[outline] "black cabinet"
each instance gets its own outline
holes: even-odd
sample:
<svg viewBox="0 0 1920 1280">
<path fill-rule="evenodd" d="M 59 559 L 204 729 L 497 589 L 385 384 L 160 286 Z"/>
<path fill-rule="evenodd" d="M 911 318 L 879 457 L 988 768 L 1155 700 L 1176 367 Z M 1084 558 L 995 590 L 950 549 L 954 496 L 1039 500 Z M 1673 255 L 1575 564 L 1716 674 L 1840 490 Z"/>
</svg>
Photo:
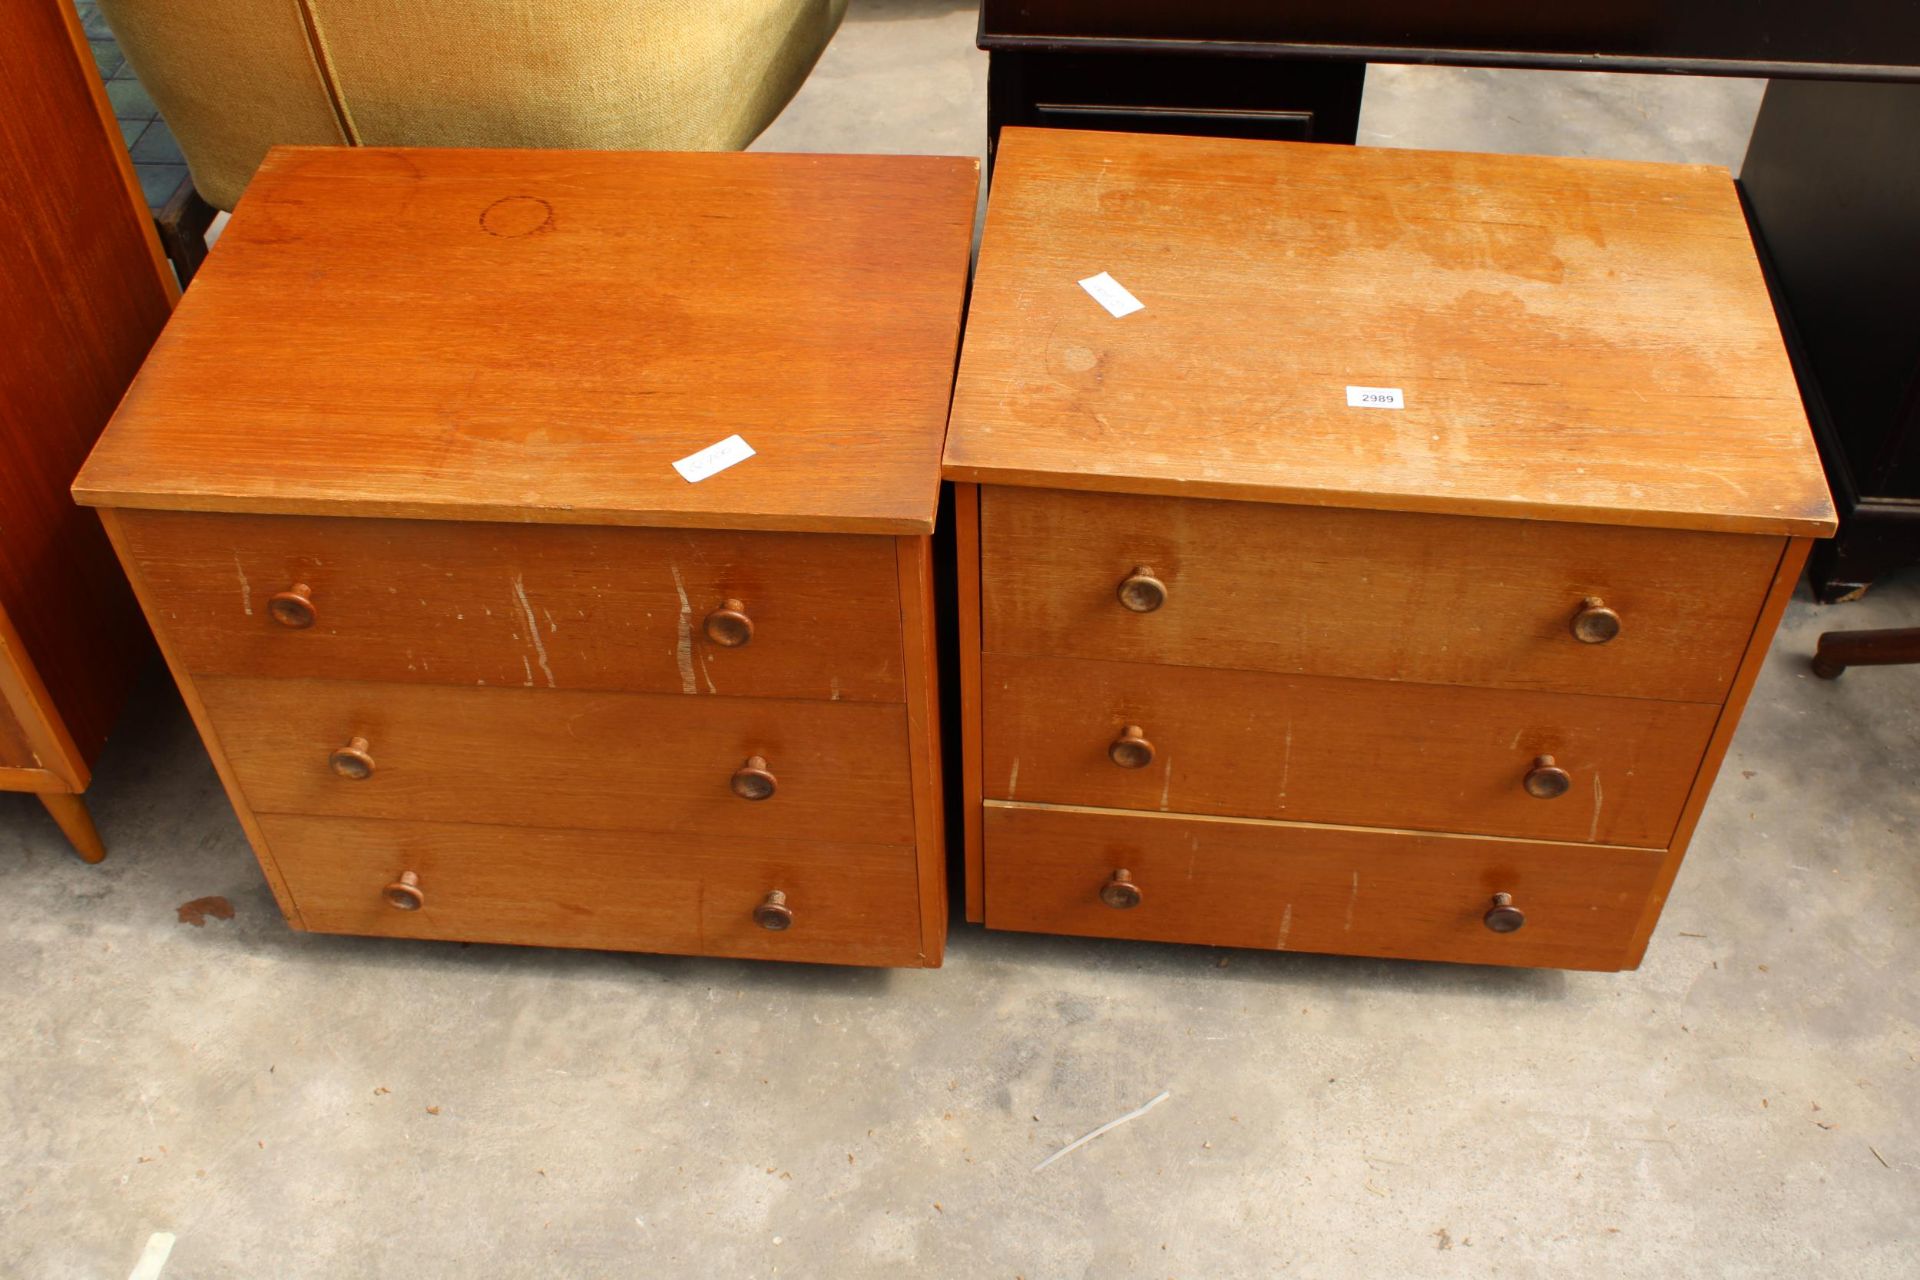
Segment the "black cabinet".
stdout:
<svg viewBox="0 0 1920 1280">
<path fill-rule="evenodd" d="M 1831 601 L 1856 596 L 1887 570 L 1920 560 L 1920 85 L 1774 80 L 1767 91 L 1740 177 L 1751 221 L 1769 263 L 1775 295 L 1841 520 L 1838 537 L 1815 548 L 1809 572 L 1819 597 Z"/>
</svg>

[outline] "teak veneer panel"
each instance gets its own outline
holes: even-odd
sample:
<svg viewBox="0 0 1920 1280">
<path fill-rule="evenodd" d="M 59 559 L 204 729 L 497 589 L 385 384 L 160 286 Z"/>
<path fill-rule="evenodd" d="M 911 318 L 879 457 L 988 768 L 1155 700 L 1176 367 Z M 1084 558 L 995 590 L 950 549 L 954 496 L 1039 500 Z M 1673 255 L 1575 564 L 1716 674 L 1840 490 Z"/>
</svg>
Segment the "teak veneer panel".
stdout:
<svg viewBox="0 0 1920 1280">
<path fill-rule="evenodd" d="M 4 703 L 0 703 L 0 768 L 19 770 L 35 769 L 39 767 L 23 728 Z"/>
<path fill-rule="evenodd" d="M 1743 532 L 1829 533 L 1836 525 L 1821 467 L 1731 178 L 1722 168 L 1013 128 L 1002 131 L 945 456 L 951 480 Z M 1116 320 L 1076 281 L 1106 270 L 1146 305 Z M 1405 409 L 1348 408 L 1347 385 L 1402 388 Z"/>
<path fill-rule="evenodd" d="M 1780 538 L 997 487 L 980 491 L 985 649 L 990 652 L 1069 656 L 1325 675 L 1718 702 L 1725 696 L 1781 551 Z M 1571 617 L 1589 595 L 1601 597 L 1623 619 L 1620 634 L 1605 644 L 1583 644 L 1571 634 Z M 1167 603 L 1151 614 L 1134 613 L 1117 602 L 1116 585 L 1142 564 L 1167 585 Z"/>
<path fill-rule="evenodd" d="M 1719 712 L 1702 704 L 996 655 L 988 654 L 984 667 L 985 796 L 992 799 L 1364 825 L 1664 848 L 1671 836 Z M 1572 776 L 1570 790 L 1553 800 L 1529 796 L 1522 782 L 1536 757 L 1547 753 Z M 1146 768 L 1121 768 L 1108 758 L 1108 748 L 1127 724 L 1140 726 L 1156 753 Z"/>
<path fill-rule="evenodd" d="M 213 674 L 350 679 L 415 683 L 898 702 L 903 701 L 901 611 L 894 539 L 875 537 L 228 515 L 127 511 L 120 516 L 124 535 L 188 669 Z M 729 598 L 741 600 L 756 629 L 750 643 L 733 649 L 710 642 L 702 622 Z M 309 585 L 317 622 L 303 631 L 275 623 L 266 602 L 297 582 Z"/>
<path fill-rule="evenodd" d="M 282 147 L 271 151 L 74 488 L 94 506 L 904 534 L 930 532 L 975 211 L 977 160 L 935 157 Z M 738 432 L 758 455 L 700 483 L 687 483 L 669 464 Z"/>
<path fill-rule="evenodd" d="M 1735 680 L 1716 724 L 1666 856 L 1661 865 L 1629 949 L 1626 967 L 1639 967 L 1692 837 L 1705 811 L 1713 787 L 1749 697 L 1766 662 L 1782 618 L 1800 580 L 1814 540 L 1795 537 L 1786 544 Z"/>
<path fill-rule="evenodd" d="M 1662 857 L 1659 851 L 1492 840 L 1394 831 L 989 804 L 986 808 L 987 925 L 992 928 L 1259 948 L 1505 965 L 1619 970 Z M 1526 914 L 1524 929 L 1494 934 L 1481 921 L 1494 893 L 1509 893 Z M 1098 893 L 1113 872 L 1124 867 L 1143 894 L 1139 906 L 1123 910 L 1105 906 Z"/>
<path fill-rule="evenodd" d="M 263 815 L 259 820 L 308 928 L 323 932 L 532 945 L 599 948 L 868 965 L 930 965 L 918 931 L 915 866 L 910 850 L 851 844 L 756 842 L 747 849 L 728 848 L 702 836 L 640 838 L 616 833 Z M 782 933 L 756 926 L 750 913 L 768 890 L 784 891 L 795 921 Z M 425 903 L 418 911 L 398 911 L 382 900 L 381 889 L 407 871 L 415 872 Z"/>
<path fill-rule="evenodd" d="M 167 318 L 177 291 L 73 5 L 32 0 L 0 7 L 0 283 L 0 669 L 0 697 L 28 749 L 25 770 L 0 778 L 0 788 L 66 792 L 82 788 L 151 649 L 135 604 L 96 520 L 73 504 L 67 488 Z"/>
<path fill-rule="evenodd" d="M 705 834 L 718 845 L 746 847 L 766 838 L 912 845 L 915 839 L 905 709 L 896 705 L 435 687 L 322 681 L 200 677 L 195 682 L 241 791 L 254 812 Z M 752 755 L 762 755 L 779 782 L 772 798 L 749 802 L 730 791 L 731 775 Z M 367 738 L 376 769 L 364 781 L 341 778 L 329 767 L 329 753 L 358 736 Z"/>
<path fill-rule="evenodd" d="M 984 794 L 983 766 L 982 617 L 980 534 L 980 485 L 955 483 L 955 525 L 957 632 L 961 759 L 960 794 L 963 845 L 965 917 L 970 923 L 983 923 L 985 912 L 981 800 Z"/>
<path fill-rule="evenodd" d="M 908 752 L 920 894 L 923 964 L 938 965 L 943 958 L 949 912 L 947 892 L 946 799 L 942 757 L 941 705 L 938 686 L 942 669 L 938 653 L 936 592 L 930 537 L 902 537 L 896 540 L 901 622 L 904 634 Z"/>
</svg>

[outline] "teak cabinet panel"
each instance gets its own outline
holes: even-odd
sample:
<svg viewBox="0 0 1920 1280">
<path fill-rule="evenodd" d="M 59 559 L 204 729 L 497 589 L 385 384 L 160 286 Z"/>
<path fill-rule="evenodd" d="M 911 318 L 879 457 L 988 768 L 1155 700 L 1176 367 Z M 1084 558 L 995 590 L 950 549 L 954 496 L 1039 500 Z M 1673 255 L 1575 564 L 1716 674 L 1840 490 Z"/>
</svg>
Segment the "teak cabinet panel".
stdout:
<svg viewBox="0 0 1920 1280">
<path fill-rule="evenodd" d="M 983 644 L 988 652 L 1060 656 L 1719 703 L 1725 696 L 1781 550 L 1781 539 L 1694 532 L 1000 487 L 982 489 Z M 1570 623 L 1589 597 L 1600 599 L 1620 617 L 1619 633 L 1605 644 L 1580 643 Z M 1149 614 L 1121 606 L 1116 587 L 1141 566 L 1165 585 L 1165 603 Z"/>
<path fill-rule="evenodd" d="M 5 705 L 0 702 L 0 768 L 30 769 L 39 767 L 35 759 L 22 727 Z"/>
<path fill-rule="evenodd" d="M 1719 712 L 1701 704 L 1057 659 L 988 656 L 984 658 L 985 795 L 992 799 L 1381 826 L 1662 848 L 1670 839 Z M 1540 799 L 1527 791 L 1526 778 L 1543 755 L 1571 777 L 1562 794 Z M 1108 753 L 1128 725 L 1138 728 L 1153 752 L 1144 767 L 1121 767 Z"/>
<path fill-rule="evenodd" d="M 130 511 L 122 519 L 128 544 L 157 597 L 184 661 L 194 673 L 355 679 L 432 684 L 899 702 L 904 699 L 896 550 L 887 538 L 669 529 L 630 529 Z M 705 620 L 734 601 L 753 624 L 747 643 L 729 647 L 709 637 Z M 306 586 L 313 624 L 297 631 L 276 622 L 268 602 L 297 585 Z"/>
<path fill-rule="evenodd" d="M 264 815 L 260 823 L 308 928 L 350 934 L 879 965 L 924 965 L 917 916 L 917 879 L 912 850 L 869 845 L 758 841 L 742 848 L 701 835 L 678 836 Z M 777 932 L 756 926 L 752 912 L 770 890 L 783 893 L 793 924 Z M 396 912 L 383 900 L 382 889 L 410 872 L 423 901 L 416 911 Z"/>
<path fill-rule="evenodd" d="M 903 535 L 930 534 L 976 206 L 978 161 L 936 156 L 277 146 L 266 154 L 218 245 L 219 273 L 199 276 L 78 483 L 95 505 L 155 509 Z M 738 432 L 760 458 L 702 483 L 687 483 L 670 465 Z"/>
<path fill-rule="evenodd" d="M 1480 963 L 1594 969 L 1619 969 L 1661 861 L 1661 852 L 1596 845 L 1572 846 L 1376 830 L 988 804 L 986 812 L 988 926 L 995 928 L 1275 949 Z M 1524 908 L 1525 927 L 1507 935 L 1491 932 L 1483 921 L 1495 893 L 1507 893 Z M 1122 869 L 1139 892 L 1139 904 L 1121 910 L 1102 901 L 1101 889 Z"/>
<path fill-rule="evenodd" d="M 93 863 L 106 855 L 81 795 L 151 649 L 135 603 L 96 520 L 73 504 L 68 487 L 168 317 L 178 293 L 75 7 L 60 0 L 23 0 L 0 7 L 0 720 L 0 789 L 36 793 L 81 857 Z"/>
<path fill-rule="evenodd" d="M 948 479 L 977 483 L 1786 536 L 1831 534 L 1833 507 L 1734 184 L 1723 167 L 1010 128 L 1000 136 L 945 453 Z M 1143 310 L 1115 320 L 1076 283 L 1106 270 L 1143 303 Z M 1384 411 L 1350 406 L 1348 386 L 1400 388 L 1404 408 Z"/>
<path fill-rule="evenodd" d="M 346 682 L 205 677 L 197 681 L 206 709 L 249 804 L 258 812 L 708 834 L 715 842 L 796 839 L 912 845 L 914 834 L 905 709 L 891 705 L 581 693 L 536 689 L 453 689 Z M 771 797 L 749 800 L 734 793 L 730 780 L 754 756 L 775 779 Z M 342 777 L 329 757 L 358 738 L 373 770 L 363 778 Z"/>
</svg>

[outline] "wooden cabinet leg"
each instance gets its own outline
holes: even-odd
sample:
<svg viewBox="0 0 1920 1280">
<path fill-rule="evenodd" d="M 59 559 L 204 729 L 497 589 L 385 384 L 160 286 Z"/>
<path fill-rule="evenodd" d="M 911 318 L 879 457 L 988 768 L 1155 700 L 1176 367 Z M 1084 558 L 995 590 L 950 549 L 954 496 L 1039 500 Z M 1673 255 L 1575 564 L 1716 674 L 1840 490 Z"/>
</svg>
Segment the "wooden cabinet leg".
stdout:
<svg viewBox="0 0 1920 1280">
<path fill-rule="evenodd" d="M 1824 679 L 1836 679 L 1852 666 L 1920 664 L 1920 627 L 1883 630 L 1835 631 L 1820 635 L 1812 662 L 1813 673 Z"/>
<path fill-rule="evenodd" d="M 104 859 L 106 851 L 82 796 L 63 793 L 39 793 L 38 798 L 69 841 L 80 858 L 89 863 L 98 863 Z"/>
</svg>

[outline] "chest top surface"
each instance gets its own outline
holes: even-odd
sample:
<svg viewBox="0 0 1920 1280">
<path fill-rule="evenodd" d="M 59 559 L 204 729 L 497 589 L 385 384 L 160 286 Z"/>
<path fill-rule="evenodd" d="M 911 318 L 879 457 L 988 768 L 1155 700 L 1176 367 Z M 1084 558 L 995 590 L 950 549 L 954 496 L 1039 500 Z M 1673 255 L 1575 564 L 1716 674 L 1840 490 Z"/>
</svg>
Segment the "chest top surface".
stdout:
<svg viewBox="0 0 1920 1280">
<path fill-rule="evenodd" d="M 1821 534 L 1835 525 L 1824 477 L 1734 185 L 1725 170 L 1702 167 L 1008 128 L 1001 137 L 945 456 L 949 478 L 995 483 L 1748 532 Z M 1116 319 L 1077 282 L 1106 271 L 1144 305 Z M 1398 390 L 1403 408 L 1349 404 L 1372 389 Z"/>
<path fill-rule="evenodd" d="M 932 157 L 280 148 L 270 154 L 79 478 L 75 495 L 95 506 L 915 534 L 932 528 L 979 176 L 976 160 Z M 738 433 L 756 455 L 695 484 L 671 464 Z"/>
</svg>

